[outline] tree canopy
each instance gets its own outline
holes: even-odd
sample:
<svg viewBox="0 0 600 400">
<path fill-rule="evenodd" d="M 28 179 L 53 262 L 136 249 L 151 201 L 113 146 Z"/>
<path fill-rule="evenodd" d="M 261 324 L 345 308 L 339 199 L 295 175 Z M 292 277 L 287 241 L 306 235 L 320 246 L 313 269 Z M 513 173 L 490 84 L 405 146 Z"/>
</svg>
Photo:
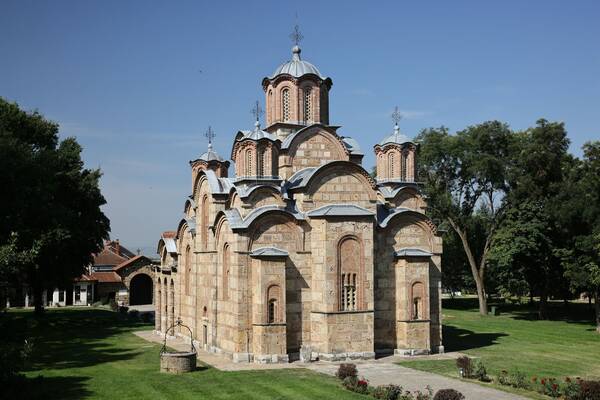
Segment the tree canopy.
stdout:
<svg viewBox="0 0 600 400">
<path fill-rule="evenodd" d="M 0 199 L 0 266 L 3 278 L 15 284 L 26 284 L 33 288 L 37 311 L 41 309 L 41 290 L 66 285 L 83 272 L 85 266 L 91 262 L 92 254 L 101 249 L 103 239 L 108 238 L 109 221 L 100 208 L 106 202 L 99 189 L 100 170 L 85 169 L 81 156 L 81 147 L 74 138 L 59 140 L 57 124 L 49 121 L 37 112 L 27 113 L 16 105 L 0 98 L 0 182 L 5 194 Z"/>
</svg>

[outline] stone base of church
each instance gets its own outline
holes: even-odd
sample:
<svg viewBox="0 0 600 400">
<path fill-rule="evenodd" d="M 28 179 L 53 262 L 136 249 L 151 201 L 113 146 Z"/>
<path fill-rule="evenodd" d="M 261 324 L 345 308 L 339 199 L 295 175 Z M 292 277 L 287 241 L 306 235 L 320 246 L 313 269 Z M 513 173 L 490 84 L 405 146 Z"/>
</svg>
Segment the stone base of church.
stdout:
<svg viewBox="0 0 600 400">
<path fill-rule="evenodd" d="M 428 349 L 407 349 L 399 348 L 394 350 L 394 354 L 396 355 L 408 357 L 412 356 L 423 355 L 427 355 L 431 354 L 430 350 Z"/>
<path fill-rule="evenodd" d="M 328 353 L 321 353 L 313 352 L 311 358 L 312 360 L 327 361 L 337 361 L 360 360 L 368 360 L 375 359 L 375 352 L 350 352 Z"/>
<path fill-rule="evenodd" d="M 285 363 L 289 363 L 289 356 L 286 354 L 267 354 L 265 355 L 254 355 L 254 362 L 260 364 L 266 364 Z"/>
</svg>

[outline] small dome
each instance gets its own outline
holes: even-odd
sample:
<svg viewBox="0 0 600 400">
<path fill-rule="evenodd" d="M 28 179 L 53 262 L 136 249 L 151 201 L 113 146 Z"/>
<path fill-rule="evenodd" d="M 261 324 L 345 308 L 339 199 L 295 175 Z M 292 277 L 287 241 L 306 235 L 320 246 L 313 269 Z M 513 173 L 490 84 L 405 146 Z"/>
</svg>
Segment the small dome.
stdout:
<svg viewBox="0 0 600 400">
<path fill-rule="evenodd" d="M 300 47 L 296 45 L 292 49 L 292 60 L 289 61 L 279 66 L 272 75 L 271 79 L 279 75 L 283 74 L 287 74 L 297 78 L 307 74 L 313 74 L 318 76 L 322 79 L 325 79 L 314 65 L 306 61 L 300 59 L 300 55 L 301 51 Z"/>
<path fill-rule="evenodd" d="M 214 151 L 210 148 L 208 151 L 202 154 L 199 158 L 199 159 L 207 162 L 212 161 L 217 161 L 221 162 L 226 161 Z"/>
<path fill-rule="evenodd" d="M 255 124 L 255 129 L 251 131 L 239 131 L 235 141 L 252 140 L 257 141 L 261 139 L 267 139 L 273 142 L 277 140 L 276 136 L 266 131 L 260 129 L 260 123 L 257 121 Z"/>
<path fill-rule="evenodd" d="M 397 124 L 394 128 L 394 133 L 386 137 L 381 141 L 377 145 L 383 146 L 387 144 L 394 144 L 413 143 L 412 140 L 400 132 L 398 125 Z"/>
</svg>

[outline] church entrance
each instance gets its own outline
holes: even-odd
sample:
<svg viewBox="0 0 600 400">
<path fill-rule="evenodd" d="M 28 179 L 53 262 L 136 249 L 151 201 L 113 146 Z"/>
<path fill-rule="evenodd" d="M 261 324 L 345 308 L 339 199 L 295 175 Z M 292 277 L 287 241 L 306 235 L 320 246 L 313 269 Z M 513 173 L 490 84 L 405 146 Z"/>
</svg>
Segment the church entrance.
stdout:
<svg viewBox="0 0 600 400">
<path fill-rule="evenodd" d="M 129 305 L 139 305 L 152 304 L 153 290 L 153 283 L 151 277 L 145 274 L 141 273 L 132 278 L 130 283 L 129 294 Z"/>
</svg>

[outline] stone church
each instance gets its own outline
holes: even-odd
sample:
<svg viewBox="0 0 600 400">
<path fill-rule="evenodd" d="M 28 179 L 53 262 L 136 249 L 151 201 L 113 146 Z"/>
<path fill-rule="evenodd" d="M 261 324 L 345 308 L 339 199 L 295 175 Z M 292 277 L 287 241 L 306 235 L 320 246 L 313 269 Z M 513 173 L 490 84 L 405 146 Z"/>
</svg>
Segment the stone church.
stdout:
<svg viewBox="0 0 600 400">
<path fill-rule="evenodd" d="M 441 324 L 441 266 L 442 240 L 431 220 L 425 215 L 426 203 L 416 180 L 418 146 L 400 132 L 398 125 L 373 147 L 376 158 L 376 180 L 360 165 L 364 154 L 356 141 L 340 132 L 340 126 L 329 123 L 329 97 L 333 81 L 301 57 L 301 48 L 294 46 L 291 59 L 261 81 L 266 96 L 264 129 L 258 121 L 260 114 L 258 106 L 254 128 L 236 132 L 230 155 L 235 176 L 228 176 L 230 162 L 216 153 L 209 142 L 208 151 L 190 163 L 192 179 L 191 193 L 185 201 L 182 218 L 176 230 L 163 233 L 157 248 L 162 262 L 155 272 L 156 332 L 188 337 L 187 329 L 169 329 L 179 317 L 193 331 L 193 339 L 199 348 L 223 354 L 238 362 L 262 363 L 316 360 L 369 359 L 380 353 L 417 354 L 443 351 Z"/>
</svg>

